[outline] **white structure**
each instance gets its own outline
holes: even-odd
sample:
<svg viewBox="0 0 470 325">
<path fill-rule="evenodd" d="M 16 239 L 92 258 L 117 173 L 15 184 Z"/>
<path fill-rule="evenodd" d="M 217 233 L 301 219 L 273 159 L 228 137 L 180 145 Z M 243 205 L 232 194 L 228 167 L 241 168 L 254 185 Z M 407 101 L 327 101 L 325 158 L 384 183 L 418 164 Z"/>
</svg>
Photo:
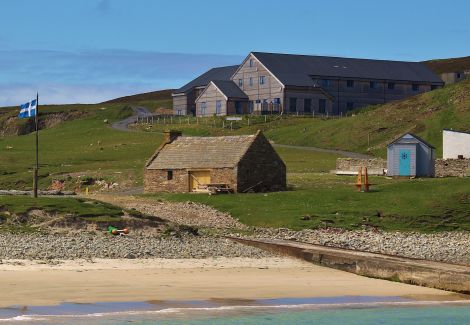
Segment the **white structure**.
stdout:
<svg viewBox="0 0 470 325">
<path fill-rule="evenodd" d="M 470 132 L 462 132 L 450 130 L 443 130 L 443 159 L 457 159 L 461 156 L 466 159 L 470 159 Z"/>
</svg>

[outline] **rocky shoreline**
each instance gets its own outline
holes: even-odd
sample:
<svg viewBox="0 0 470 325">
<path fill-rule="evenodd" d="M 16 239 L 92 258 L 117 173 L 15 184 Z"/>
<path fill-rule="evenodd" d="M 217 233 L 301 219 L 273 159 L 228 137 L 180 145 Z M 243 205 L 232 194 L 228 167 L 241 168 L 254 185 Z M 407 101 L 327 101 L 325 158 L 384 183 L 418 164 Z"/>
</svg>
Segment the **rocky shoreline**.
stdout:
<svg viewBox="0 0 470 325">
<path fill-rule="evenodd" d="M 112 259 L 123 258 L 133 259 L 162 258 L 172 259 L 183 258 L 236 257 L 262 258 L 272 256 L 272 254 L 253 247 L 248 247 L 223 238 L 187 235 L 180 237 L 138 236 L 139 235 L 117 236 L 95 233 L 82 233 L 70 235 L 62 234 L 46 234 L 42 233 L 24 234 L 0 233 L 0 260 L 15 259 L 44 260 L 56 260 L 106 258 Z"/>
<path fill-rule="evenodd" d="M 431 260 L 457 264 L 470 265 L 470 232 L 444 232 L 428 234 L 419 233 L 387 232 L 372 230 L 359 230 L 351 231 L 339 229 L 322 229 L 314 230 L 308 229 L 300 231 L 295 231 L 284 228 L 277 229 L 255 228 L 254 234 L 249 236 L 243 235 L 237 235 L 241 237 L 260 239 L 264 238 L 288 240 L 293 240 L 313 244 L 356 250 L 413 258 Z"/>
</svg>

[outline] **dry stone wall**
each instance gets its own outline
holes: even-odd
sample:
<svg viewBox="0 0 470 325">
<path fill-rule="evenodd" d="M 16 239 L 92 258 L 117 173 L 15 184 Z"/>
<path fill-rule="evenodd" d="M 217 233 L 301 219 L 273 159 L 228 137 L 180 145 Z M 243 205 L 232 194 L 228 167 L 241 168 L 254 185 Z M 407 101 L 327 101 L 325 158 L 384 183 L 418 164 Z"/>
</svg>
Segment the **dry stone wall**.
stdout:
<svg viewBox="0 0 470 325">
<path fill-rule="evenodd" d="M 435 164 L 435 177 L 463 177 L 470 176 L 470 159 L 436 159 Z"/>
<path fill-rule="evenodd" d="M 360 167 L 368 167 L 369 172 L 374 171 L 382 171 L 387 168 L 387 162 L 385 159 L 377 158 L 366 159 L 354 158 L 338 158 L 336 161 L 336 170 L 338 171 L 353 172 L 357 172 Z"/>
</svg>

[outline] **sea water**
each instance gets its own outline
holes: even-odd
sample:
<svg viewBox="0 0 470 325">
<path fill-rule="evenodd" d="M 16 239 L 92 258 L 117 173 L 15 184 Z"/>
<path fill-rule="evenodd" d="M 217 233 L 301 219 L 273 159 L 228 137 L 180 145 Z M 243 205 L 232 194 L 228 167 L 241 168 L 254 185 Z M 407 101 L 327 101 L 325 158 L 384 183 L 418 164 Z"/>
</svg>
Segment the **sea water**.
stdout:
<svg viewBox="0 0 470 325">
<path fill-rule="evenodd" d="M 164 301 L 117 303 L 75 304 L 63 304 L 58 306 L 30 307 L 16 307 L 0 309 L 0 323 L 17 324 L 68 324 L 72 325 L 91 324 L 103 325 L 132 324 L 142 325 L 153 324 L 173 325 L 178 324 L 279 324 L 304 324 L 375 325 L 379 324 L 400 325 L 442 325 L 470 325 L 470 301 L 436 302 L 423 302 L 397 297 L 338 297 L 289 299 L 234 300 L 184 301 Z"/>
</svg>

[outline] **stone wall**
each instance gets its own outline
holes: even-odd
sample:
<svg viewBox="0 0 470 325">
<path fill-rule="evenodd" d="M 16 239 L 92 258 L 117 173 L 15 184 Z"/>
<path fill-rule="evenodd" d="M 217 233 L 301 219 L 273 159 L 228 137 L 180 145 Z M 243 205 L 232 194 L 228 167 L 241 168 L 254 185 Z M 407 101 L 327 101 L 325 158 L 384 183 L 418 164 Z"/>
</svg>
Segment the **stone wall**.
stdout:
<svg viewBox="0 0 470 325">
<path fill-rule="evenodd" d="M 173 178 L 168 181 L 168 170 L 152 170 L 146 169 L 144 172 L 144 192 L 189 192 L 189 171 L 186 169 L 176 170 L 172 170 L 173 174 Z M 211 183 L 220 183 L 227 184 L 235 191 L 237 190 L 236 173 L 236 169 L 230 168 L 217 168 L 217 169 L 210 169 Z"/>
<path fill-rule="evenodd" d="M 239 192 L 251 191 L 258 192 L 281 191 L 286 189 L 286 167 L 284 163 L 277 153 L 263 134 L 259 134 L 254 141 L 239 163 L 237 176 Z"/>
<path fill-rule="evenodd" d="M 436 159 L 435 164 L 435 177 L 461 177 L 470 176 L 470 159 Z"/>
<path fill-rule="evenodd" d="M 336 161 L 336 171 L 340 171 L 351 172 L 357 173 L 359 167 L 368 167 L 368 172 L 372 172 L 382 174 L 384 169 L 387 169 L 387 162 L 385 159 L 377 158 L 368 159 L 352 158 L 338 158 Z"/>
<path fill-rule="evenodd" d="M 167 170 L 144 169 L 144 192 L 189 192 L 189 187 L 188 174 L 187 170 L 173 170 L 173 180 L 168 180 Z"/>
</svg>

